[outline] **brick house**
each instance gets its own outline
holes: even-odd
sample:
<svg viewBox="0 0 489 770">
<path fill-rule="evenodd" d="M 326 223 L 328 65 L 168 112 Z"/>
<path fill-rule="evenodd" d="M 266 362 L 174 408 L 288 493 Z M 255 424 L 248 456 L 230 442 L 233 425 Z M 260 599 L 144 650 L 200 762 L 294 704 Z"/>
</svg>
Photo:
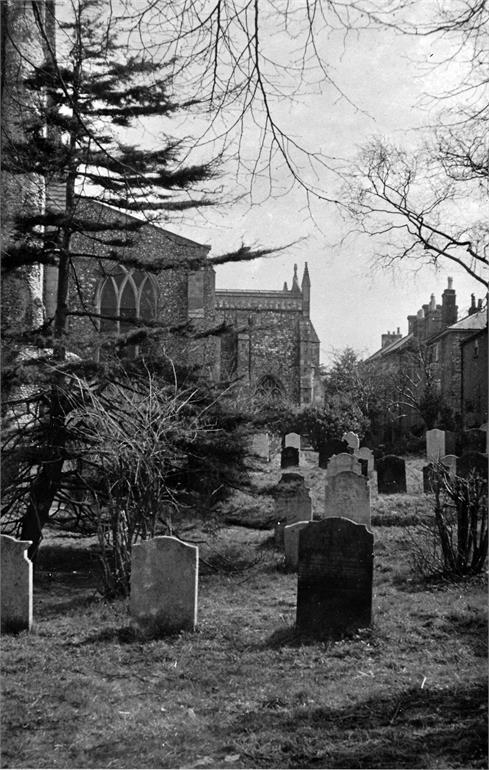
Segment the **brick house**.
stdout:
<svg viewBox="0 0 489 770">
<path fill-rule="evenodd" d="M 477 428 L 488 421 L 488 330 L 487 325 L 461 340 L 461 405 L 464 428 L 468 429 Z"/>
</svg>

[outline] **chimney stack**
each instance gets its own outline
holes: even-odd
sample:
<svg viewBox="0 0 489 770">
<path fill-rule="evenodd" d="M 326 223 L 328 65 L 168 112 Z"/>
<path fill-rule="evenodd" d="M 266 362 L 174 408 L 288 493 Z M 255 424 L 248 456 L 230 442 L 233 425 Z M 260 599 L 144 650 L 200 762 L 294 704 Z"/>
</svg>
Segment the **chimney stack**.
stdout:
<svg viewBox="0 0 489 770">
<path fill-rule="evenodd" d="M 453 278 L 449 277 L 448 280 L 448 286 L 444 291 L 442 297 L 442 328 L 446 328 L 456 323 L 458 315 L 458 308 L 456 305 L 456 294 L 453 288 Z"/>
</svg>

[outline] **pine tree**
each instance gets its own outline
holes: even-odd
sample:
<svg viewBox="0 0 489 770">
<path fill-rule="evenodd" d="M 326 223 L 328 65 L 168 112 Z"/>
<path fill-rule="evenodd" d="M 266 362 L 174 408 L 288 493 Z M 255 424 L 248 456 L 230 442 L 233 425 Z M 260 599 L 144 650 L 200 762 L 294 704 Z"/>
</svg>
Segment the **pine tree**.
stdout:
<svg viewBox="0 0 489 770">
<path fill-rule="evenodd" d="M 35 209 L 24 207 L 16 218 L 14 238 L 10 238 L 1 263 L 5 279 L 39 263 L 57 272 L 57 289 L 53 317 L 28 329 L 4 325 L 4 349 L 8 352 L 3 374 L 9 399 L 6 407 L 7 496 L 6 509 L 10 515 L 21 512 L 21 538 L 33 541 L 29 555 L 35 556 L 54 501 L 64 486 L 76 476 L 76 447 L 84 435 L 69 417 L 85 404 L 88 391 L 100 393 L 115 380 L 128 386 L 136 371 L 155 369 L 161 377 L 174 378 L 176 368 L 163 365 L 142 343 L 159 330 L 126 314 L 120 321 L 121 335 L 110 335 L 112 351 L 100 359 L 76 356 L 76 324 L 69 323 L 74 313 L 69 299 L 75 288 L 77 259 L 100 260 L 100 246 L 104 257 L 146 272 L 175 267 L 166 260 L 149 263 L 143 255 L 127 257 L 128 247 L 134 244 L 139 229 L 149 220 L 148 212 L 179 211 L 198 205 L 210 205 L 212 201 L 202 193 L 193 193 L 183 200 L 176 193 L 194 191 L 197 186 L 216 177 L 216 164 L 185 165 L 180 163 L 181 141 L 165 137 L 159 149 L 148 151 L 124 142 L 124 136 L 140 117 L 166 118 L 190 106 L 173 100 L 171 77 L 141 53 L 128 53 L 118 37 L 118 21 L 107 16 L 106 4 L 100 0 L 73 0 L 73 19 L 56 20 L 54 2 L 32 3 L 33 18 L 43 54 L 40 62 L 28 61 L 20 70 L 20 91 L 30 106 L 22 115 L 22 132 L 3 136 L 3 169 L 8 176 L 37 181 L 47 203 Z M 106 204 L 141 218 L 113 215 L 109 220 L 86 215 L 89 201 Z M 138 343 L 143 354 L 128 362 L 121 359 L 120 352 Z M 18 402 L 20 419 L 13 419 L 12 404 Z M 80 254 L 80 243 L 98 246 Z M 74 395 L 73 380 L 85 384 Z M 180 373 L 187 386 L 194 374 Z M 198 258 L 190 268 L 200 268 L 204 259 Z"/>
</svg>

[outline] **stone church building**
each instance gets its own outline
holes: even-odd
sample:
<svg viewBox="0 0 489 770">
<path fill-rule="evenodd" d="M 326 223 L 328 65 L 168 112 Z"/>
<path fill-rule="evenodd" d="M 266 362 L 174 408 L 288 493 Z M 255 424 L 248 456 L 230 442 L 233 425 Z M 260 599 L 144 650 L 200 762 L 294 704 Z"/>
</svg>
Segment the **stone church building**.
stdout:
<svg viewBox="0 0 489 770">
<path fill-rule="evenodd" d="M 306 264 L 300 286 L 295 266 L 290 289 L 264 291 L 216 290 L 214 268 L 207 258 L 211 248 L 147 222 L 127 234 L 127 242 L 119 247 L 121 262 L 114 258 L 114 249 L 88 233 L 75 233 L 72 237 L 67 349 L 82 357 L 103 356 L 105 341 L 130 329 L 124 317 L 138 317 L 143 325 L 155 327 L 149 341 L 127 345 L 122 354 L 130 357 L 146 351 L 181 363 L 197 365 L 209 379 L 234 383 L 234 393 L 300 406 L 317 402 L 321 396 L 319 373 L 319 341 L 310 318 L 311 283 Z M 27 63 L 40 64 L 45 56 L 44 43 L 36 30 L 30 4 L 6 0 L 1 4 L 2 80 L 1 135 L 3 158 L 12 161 L 9 151 L 12 138 L 21 139 L 30 105 L 21 81 Z M 6 273 L 2 282 L 2 322 L 5 338 L 40 328 L 55 315 L 58 272 L 56 265 L 31 264 Z M 64 206 L 64 184 L 18 171 L 13 163 L 1 173 L 2 247 L 6 249 L 17 240 L 15 224 L 18 214 L 34 214 Z M 117 237 L 121 237 L 120 222 L 134 225 L 135 217 L 80 195 L 76 201 L 76 216 L 105 226 L 110 234 L 112 222 L 117 223 Z M 54 35 L 54 0 L 48 0 L 38 8 L 45 16 L 46 33 Z M 164 264 L 158 272 L 131 267 L 131 257 Z M 6 341 L 2 352 L 8 361 L 17 353 Z M 181 332 L 189 323 L 202 336 Z M 207 336 L 205 332 L 215 329 L 218 333 Z"/>
</svg>

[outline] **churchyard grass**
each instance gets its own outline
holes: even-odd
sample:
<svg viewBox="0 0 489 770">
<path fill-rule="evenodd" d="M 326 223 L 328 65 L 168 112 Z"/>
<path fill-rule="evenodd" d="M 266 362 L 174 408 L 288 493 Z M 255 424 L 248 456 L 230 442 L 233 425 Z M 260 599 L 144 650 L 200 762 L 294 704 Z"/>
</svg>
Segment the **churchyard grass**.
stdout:
<svg viewBox="0 0 489 770">
<path fill-rule="evenodd" d="M 487 643 L 485 575 L 461 582 L 424 583 L 412 571 L 412 536 L 422 528 L 400 526 L 387 517 L 396 515 L 406 523 L 429 514 L 422 494 L 407 494 L 373 501 L 375 548 L 372 627 L 339 642 L 301 643 L 294 633 L 297 576 L 284 571 L 282 554 L 273 546 L 271 531 L 227 526 L 201 546 L 198 631 L 145 642 L 131 630 L 125 601 L 105 602 L 98 592 L 97 564 L 86 542 L 48 538 L 34 578 L 34 633 L 2 638 L 3 697 L 2 766 L 29 768 L 179 768 L 487 768 Z M 384 516 L 389 526 L 379 525 Z"/>
</svg>

